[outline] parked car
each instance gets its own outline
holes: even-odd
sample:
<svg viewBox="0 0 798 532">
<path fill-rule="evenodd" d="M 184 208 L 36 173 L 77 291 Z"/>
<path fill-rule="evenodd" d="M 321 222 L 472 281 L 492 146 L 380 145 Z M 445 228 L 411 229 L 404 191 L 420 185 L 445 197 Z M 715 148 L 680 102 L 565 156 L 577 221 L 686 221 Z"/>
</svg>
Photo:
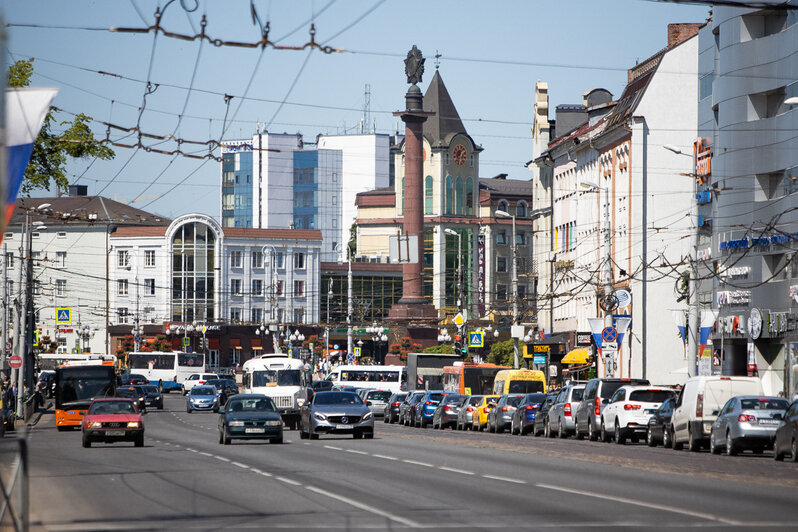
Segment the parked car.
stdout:
<svg viewBox="0 0 798 532">
<path fill-rule="evenodd" d="M 456 430 L 468 430 L 472 428 L 473 415 L 476 409 L 476 406 L 482 401 L 483 395 L 469 395 L 463 403 L 458 413 L 458 417 L 456 425 Z"/>
<path fill-rule="evenodd" d="M 188 394 L 186 399 L 187 403 L 186 408 L 187 413 L 191 413 L 196 410 L 199 411 L 209 411 L 218 412 L 220 407 L 220 396 L 217 390 L 214 386 L 209 386 L 201 385 L 199 386 L 194 386 Z"/>
<path fill-rule="evenodd" d="M 550 408 L 547 415 L 549 424 L 550 433 L 555 434 L 560 438 L 565 438 L 575 432 L 574 414 L 578 408 L 581 401 L 585 386 L 577 384 L 571 384 L 563 387 Z"/>
<path fill-rule="evenodd" d="M 472 415 L 472 422 L 471 429 L 477 431 L 475 430 L 483 431 L 487 426 L 487 417 L 489 412 L 496 404 L 500 396 L 501 395 L 482 395 L 480 402 L 475 405 L 475 409 Z"/>
<path fill-rule="evenodd" d="M 414 415 L 413 413 L 414 426 L 424 428 L 433 421 L 432 419 L 435 409 L 443 397 L 450 393 L 442 390 L 432 390 L 425 393 L 414 406 Z"/>
<path fill-rule="evenodd" d="M 720 453 L 723 449 L 728 456 L 732 456 L 743 450 L 749 449 L 758 454 L 764 450 L 772 447 L 776 431 L 780 424 L 789 405 L 788 401 L 782 398 L 765 396 L 739 396 L 729 399 L 717 414 L 717 418 L 711 428 L 709 448 L 713 454 Z"/>
<path fill-rule="evenodd" d="M 388 390 L 367 390 L 361 397 L 375 416 L 383 416 L 385 407 L 392 396 L 392 392 Z"/>
<path fill-rule="evenodd" d="M 548 427 L 548 415 L 551 407 L 559 394 L 559 391 L 546 393 L 546 400 L 540 405 L 533 424 L 533 435 L 538 436 L 543 435 L 548 438 L 553 436 Z"/>
<path fill-rule="evenodd" d="M 128 398 L 134 401 L 139 411 L 144 412 L 146 409 L 146 399 L 144 396 L 143 391 L 134 385 L 130 385 L 126 386 L 121 386 L 116 388 L 116 397 L 124 398 Z"/>
<path fill-rule="evenodd" d="M 605 404 L 618 388 L 625 385 L 644 386 L 651 385 L 647 379 L 598 378 L 589 380 L 585 386 L 582 400 L 574 415 L 575 435 L 577 439 L 582 439 L 586 436 L 592 441 L 599 439 L 601 414 Z"/>
<path fill-rule="evenodd" d="M 743 395 L 763 395 L 761 380 L 757 377 L 747 377 L 697 376 L 687 380 L 677 400 L 672 418 L 670 436 L 674 450 L 681 450 L 686 442 L 690 451 L 698 451 L 709 442 L 709 437 L 718 411 L 732 397 Z"/>
<path fill-rule="evenodd" d="M 464 401 L 469 396 L 451 393 L 442 398 L 433 413 L 432 420 L 432 425 L 433 429 L 444 429 L 448 427 L 455 428 L 457 423 L 457 418 L 461 407 Z"/>
<path fill-rule="evenodd" d="M 152 406 L 159 410 L 163 410 L 163 397 L 161 393 L 155 385 L 146 384 L 148 385 L 138 385 L 134 387 L 140 390 L 140 392 L 145 399 L 145 405 L 148 407 Z"/>
<path fill-rule="evenodd" d="M 487 424 L 489 432 L 501 433 L 506 429 L 511 427 L 513 414 L 523 398 L 525 394 L 504 394 L 498 400 L 496 406 L 488 414 Z"/>
<path fill-rule="evenodd" d="M 651 417 L 648 423 L 646 440 L 649 447 L 655 447 L 658 443 L 662 443 L 665 448 L 670 448 L 672 444 L 670 437 L 670 423 L 676 399 L 675 395 L 664 401 Z"/>
<path fill-rule="evenodd" d="M 665 400 L 675 397 L 675 393 L 671 388 L 638 386 L 622 386 L 612 396 L 603 411 L 601 419 L 600 439 L 605 442 L 614 441 L 618 444 L 624 444 L 629 437 L 634 444 L 638 442 L 640 438 L 645 436 L 648 428 L 648 422 L 654 413 Z"/>
<path fill-rule="evenodd" d="M 371 439 L 374 435 L 374 418 L 373 414 L 357 394 L 350 392 L 327 391 L 314 394 L 312 401 L 302 406 L 300 410 L 300 439 L 318 439 L 321 434 L 352 434 L 355 439 L 364 438 Z"/>
<path fill-rule="evenodd" d="M 183 382 L 182 386 L 184 395 L 188 395 L 192 388 L 199 385 L 204 385 L 207 380 L 213 379 L 217 379 L 219 375 L 210 373 L 195 373 L 197 374 L 192 374 Z"/>
<path fill-rule="evenodd" d="M 220 444 L 229 445 L 233 439 L 269 439 L 270 443 L 278 444 L 283 443 L 283 422 L 280 414 L 272 399 L 268 396 L 257 394 L 237 394 L 229 397 L 226 405 L 220 411 L 218 426 Z"/>
<path fill-rule="evenodd" d="M 408 395 L 400 405 L 399 423 L 408 426 L 413 422 L 412 416 L 414 411 L 413 408 L 417 402 L 421 399 L 425 392 L 424 390 L 417 390 L 409 393 Z"/>
<path fill-rule="evenodd" d="M 230 397 L 239 393 L 238 385 L 235 382 L 228 379 L 210 379 L 205 382 L 204 386 L 211 386 L 215 387 L 219 395 L 219 402 L 220 406 L 225 404 Z"/>
<path fill-rule="evenodd" d="M 132 399 L 124 398 L 104 398 L 93 400 L 81 423 L 83 447 L 91 447 L 93 442 L 112 443 L 122 441 L 132 441 L 136 447 L 144 447 L 144 426 L 140 411 Z"/>
<path fill-rule="evenodd" d="M 513 419 L 511 425 L 511 434 L 524 435 L 532 432 L 536 417 L 541 405 L 546 401 L 548 394 L 544 393 L 532 393 L 524 395 L 513 415 Z"/>
<path fill-rule="evenodd" d="M 126 373 L 121 375 L 119 383 L 121 385 L 126 386 L 138 384 L 148 384 L 149 382 L 147 378 L 144 375 L 131 373 Z"/>
<path fill-rule="evenodd" d="M 401 404 L 407 396 L 409 392 L 397 392 L 399 393 L 394 393 L 386 404 L 383 411 L 383 419 L 385 423 L 396 423 L 399 419 L 399 410 Z"/>
<path fill-rule="evenodd" d="M 784 459 L 785 454 L 789 454 L 793 462 L 798 462 L 798 401 L 794 401 L 788 408 L 783 417 L 779 426 L 776 431 L 774 439 L 774 459 L 780 461 Z"/>
</svg>

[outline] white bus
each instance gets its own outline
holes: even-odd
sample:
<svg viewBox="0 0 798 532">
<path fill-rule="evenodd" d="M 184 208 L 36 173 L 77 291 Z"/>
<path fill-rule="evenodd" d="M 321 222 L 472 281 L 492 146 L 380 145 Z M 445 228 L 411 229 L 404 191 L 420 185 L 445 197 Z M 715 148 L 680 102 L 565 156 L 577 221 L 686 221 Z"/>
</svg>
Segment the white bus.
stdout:
<svg viewBox="0 0 798 532">
<path fill-rule="evenodd" d="M 127 357 L 128 366 L 130 373 L 144 375 L 152 385 L 157 385 L 162 392 L 181 391 L 183 382 L 191 375 L 195 373 L 201 373 L 205 371 L 204 353 L 166 352 L 130 352 Z"/>
<path fill-rule="evenodd" d="M 98 365 L 115 366 L 117 361 L 117 356 L 100 353 L 82 353 L 78 354 L 74 353 L 65 353 L 44 353 L 37 355 L 39 367 L 40 371 L 54 371 L 60 367 L 68 366 L 87 365 Z"/>
<path fill-rule="evenodd" d="M 389 390 L 395 393 L 406 389 L 407 372 L 405 366 L 355 365 L 342 365 L 334 368 L 326 378 L 338 386 L 350 386 L 383 390 Z"/>
<path fill-rule="evenodd" d="M 308 399 L 307 390 L 311 383 L 310 376 L 304 371 L 304 364 L 300 359 L 290 358 L 285 354 L 276 353 L 274 354 L 265 354 L 247 361 L 243 364 L 242 393 L 263 394 L 272 398 L 284 421 L 289 428 L 296 429 L 299 423 L 299 410 Z"/>
</svg>

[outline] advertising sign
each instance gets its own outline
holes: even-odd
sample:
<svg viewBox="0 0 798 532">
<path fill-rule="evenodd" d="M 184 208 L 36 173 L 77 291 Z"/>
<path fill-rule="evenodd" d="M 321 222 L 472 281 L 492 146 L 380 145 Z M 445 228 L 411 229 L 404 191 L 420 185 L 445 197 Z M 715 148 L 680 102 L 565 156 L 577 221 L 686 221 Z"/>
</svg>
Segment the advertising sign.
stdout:
<svg viewBox="0 0 798 532">
<path fill-rule="evenodd" d="M 486 263 L 485 240 L 485 236 L 481 234 L 478 235 L 477 258 L 478 279 L 477 284 L 477 295 L 478 311 L 480 315 L 484 315 L 485 311 L 485 275 Z"/>
</svg>

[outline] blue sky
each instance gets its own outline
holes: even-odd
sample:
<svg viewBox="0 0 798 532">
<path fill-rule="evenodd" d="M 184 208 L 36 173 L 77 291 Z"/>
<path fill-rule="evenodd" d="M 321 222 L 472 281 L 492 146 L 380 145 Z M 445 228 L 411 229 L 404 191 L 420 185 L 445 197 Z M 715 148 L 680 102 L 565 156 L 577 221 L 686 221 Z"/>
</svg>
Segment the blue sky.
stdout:
<svg viewBox="0 0 798 532">
<path fill-rule="evenodd" d="M 160 24 L 169 31 L 184 34 L 198 33 L 203 14 L 207 19 L 206 34 L 222 40 L 258 42 L 260 28 L 253 24 L 249 0 L 83 1 L 6 0 L 1 9 L 9 28 L 9 52 L 4 61 L 36 57 L 33 85 L 60 88 L 54 104 L 67 112 L 88 114 L 95 119 L 131 128 L 139 122 L 141 131 L 203 142 L 222 136 L 226 140 L 251 136 L 260 121 L 273 133 L 300 132 L 310 141 L 319 133 L 332 134 L 354 131 L 363 115 L 366 85 L 370 85 L 372 119 L 381 133 L 394 132 L 399 125 L 391 113 L 403 107 L 406 84 L 403 59 L 413 43 L 428 57 L 422 90 L 433 76 L 436 50 L 441 56 L 439 70 L 469 133 L 483 148 L 480 169 L 481 178 L 507 172 L 510 178 L 529 179 L 524 163 L 531 157 L 531 120 L 534 84 L 538 79 L 549 82 L 550 115 L 559 103 L 579 103 L 585 90 L 602 86 L 618 97 L 626 82 L 626 69 L 665 47 L 668 23 L 706 21 L 709 7 L 640 0 L 535 0 L 496 2 L 455 1 L 253 0 L 259 18 L 270 25 L 269 37 L 279 45 L 300 46 L 308 42 L 311 20 L 316 26 L 316 42 L 345 50 L 340 53 L 221 47 L 154 35 L 111 32 L 110 27 L 142 28 L 153 24 L 156 7 L 167 7 Z M 69 165 L 70 182 L 88 185 L 90 194 L 104 195 L 171 218 L 192 211 L 219 217 L 219 162 L 156 154 L 139 149 L 117 148 L 114 161 L 80 161 Z M 136 137 L 114 129 L 110 137 L 130 145 Z M 207 148 L 183 144 L 183 150 L 207 153 Z M 105 126 L 93 123 L 97 135 L 105 139 Z M 159 86 L 145 97 L 147 79 Z M 168 141 L 157 147 L 173 151 L 177 144 Z M 224 94 L 234 96 L 226 106 Z"/>
</svg>

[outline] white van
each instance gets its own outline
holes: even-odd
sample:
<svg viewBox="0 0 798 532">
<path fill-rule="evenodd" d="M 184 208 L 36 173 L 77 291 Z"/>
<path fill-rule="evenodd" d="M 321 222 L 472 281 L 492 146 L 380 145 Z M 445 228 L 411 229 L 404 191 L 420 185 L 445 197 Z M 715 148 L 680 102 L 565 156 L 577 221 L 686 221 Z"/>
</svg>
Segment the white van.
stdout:
<svg viewBox="0 0 798 532">
<path fill-rule="evenodd" d="M 674 450 L 681 450 L 686 442 L 690 451 L 699 451 L 703 445 L 708 444 L 712 426 L 720 409 L 730 398 L 742 395 L 760 395 L 764 393 L 759 377 L 725 376 L 697 376 L 687 380 L 677 400 L 671 420 L 670 436 Z"/>
</svg>

